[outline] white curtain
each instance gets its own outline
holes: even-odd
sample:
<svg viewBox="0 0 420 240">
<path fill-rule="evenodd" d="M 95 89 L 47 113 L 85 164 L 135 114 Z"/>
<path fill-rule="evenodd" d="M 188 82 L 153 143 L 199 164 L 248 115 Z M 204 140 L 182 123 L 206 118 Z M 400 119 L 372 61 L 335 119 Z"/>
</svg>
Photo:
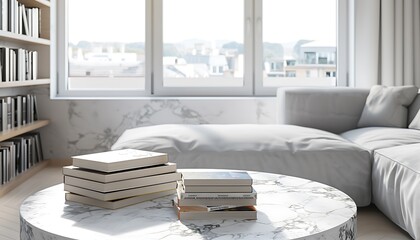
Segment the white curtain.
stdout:
<svg viewBox="0 0 420 240">
<path fill-rule="evenodd" d="M 355 53 L 354 62 L 354 85 L 358 87 L 369 87 L 376 84 L 386 85 L 390 86 L 397 85 L 415 85 L 420 87 L 420 0 L 355 0 L 355 4 L 354 49 Z"/>
</svg>

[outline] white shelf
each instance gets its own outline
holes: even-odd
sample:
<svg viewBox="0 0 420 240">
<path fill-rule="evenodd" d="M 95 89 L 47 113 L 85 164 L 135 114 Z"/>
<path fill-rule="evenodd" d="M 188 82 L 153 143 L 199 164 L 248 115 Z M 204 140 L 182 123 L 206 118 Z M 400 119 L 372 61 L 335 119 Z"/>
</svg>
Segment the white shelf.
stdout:
<svg viewBox="0 0 420 240">
<path fill-rule="evenodd" d="M 36 38 L 25 35 L 13 33 L 11 32 L 0 30 L 0 39 L 12 42 L 26 44 L 37 44 L 49 46 L 50 44 L 50 40 L 40 38 Z"/>
<path fill-rule="evenodd" d="M 49 85 L 50 83 L 50 79 L 39 79 L 35 80 L 18 81 L 10 82 L 0 82 L 0 89 L 3 88 L 22 87 L 32 86 L 43 85 Z"/>
<path fill-rule="evenodd" d="M 10 138 L 21 135 L 22 134 L 38 129 L 48 125 L 49 124 L 49 120 L 37 120 L 37 121 L 27 124 L 17 127 L 5 131 L 1 131 L 0 134 L 0 141 L 4 141 Z"/>
</svg>

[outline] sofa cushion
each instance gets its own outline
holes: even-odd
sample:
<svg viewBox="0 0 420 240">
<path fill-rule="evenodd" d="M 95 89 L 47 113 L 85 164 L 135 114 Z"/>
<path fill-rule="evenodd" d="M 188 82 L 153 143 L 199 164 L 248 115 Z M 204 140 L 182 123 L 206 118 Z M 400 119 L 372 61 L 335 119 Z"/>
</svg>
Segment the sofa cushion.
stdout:
<svg viewBox="0 0 420 240">
<path fill-rule="evenodd" d="M 385 148 L 396 146 L 416 143 L 420 143 L 420 131 L 418 130 L 403 128 L 374 127 L 366 127 L 352 130 L 342 133 L 341 136 L 346 139 L 353 142 L 370 151 Z"/>
<path fill-rule="evenodd" d="M 408 111 L 408 107 L 417 95 L 418 88 L 414 86 L 401 86 L 395 87 L 377 86 L 373 86 L 370 91 L 368 96 L 361 116 L 358 123 L 358 127 L 380 126 L 397 127 L 407 127 Z"/>
<path fill-rule="evenodd" d="M 282 87 L 277 90 L 278 119 L 277 123 L 281 124 L 296 125 L 324 130 L 335 133 L 341 133 L 356 128 L 366 101 L 366 99 L 369 93 L 369 89 L 364 89 L 345 87 L 315 87 L 311 88 L 293 87 Z"/>
<path fill-rule="evenodd" d="M 420 130 L 420 110 L 419 110 L 414 118 L 409 125 L 409 128 L 413 129 L 417 129 Z"/>
<path fill-rule="evenodd" d="M 124 132 L 112 147 L 113 150 L 127 148 L 140 149 L 168 153 L 169 161 L 177 163 L 178 168 L 218 168 L 250 170 L 284 174 L 311 179 L 338 188 L 352 197 L 358 206 L 364 206 L 370 204 L 371 186 L 371 160 L 369 152 L 335 134 L 316 129 L 289 125 L 270 125 L 248 124 L 218 125 L 187 125 L 169 124 L 129 129 Z"/>
<path fill-rule="evenodd" d="M 373 201 L 378 208 L 395 223 L 405 230 L 415 239 L 420 239 L 420 204 L 417 203 L 420 198 L 420 163 L 419 159 L 420 151 L 420 143 L 415 144 L 405 145 L 382 149 L 375 151 L 372 173 L 372 181 Z"/>
<path fill-rule="evenodd" d="M 420 110 L 420 94 L 419 92 L 409 107 L 408 121 L 410 124 L 414 118 Z"/>
</svg>

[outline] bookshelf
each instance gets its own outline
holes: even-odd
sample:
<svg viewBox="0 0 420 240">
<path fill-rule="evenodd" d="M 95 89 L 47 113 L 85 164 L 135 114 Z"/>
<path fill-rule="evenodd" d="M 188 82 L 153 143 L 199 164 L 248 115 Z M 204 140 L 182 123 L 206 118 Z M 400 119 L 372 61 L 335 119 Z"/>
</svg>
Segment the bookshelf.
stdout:
<svg viewBox="0 0 420 240">
<path fill-rule="evenodd" d="M 2 185 L 0 185 L 0 197 L 13 189 L 28 179 L 39 171 L 47 165 L 49 161 L 43 161 L 34 165 L 25 171 L 19 174 L 9 182 Z M 0 132 L 0 142 L 21 135 L 41 128 L 49 124 L 49 120 L 39 120 L 34 122 L 18 127 L 5 131 Z"/>
<path fill-rule="evenodd" d="M 10 9 L 4 16 L 4 11 L 0 11 L 0 19 L 3 20 L 5 15 L 7 20 L 7 27 L 0 25 L 0 47 L 11 49 L 25 49 L 25 61 L 32 63 L 30 60 L 35 59 L 35 57 L 29 56 L 30 52 L 37 52 L 37 64 L 31 65 L 31 70 L 33 74 L 28 73 L 28 63 L 23 67 L 15 59 L 17 67 L 15 76 L 9 75 L 3 75 L 0 84 L 0 98 L 7 96 L 14 95 L 26 94 L 31 91 L 35 86 L 50 86 L 50 24 L 50 8 L 51 2 L 46 0 L 18 0 L 14 4 L 15 9 L 18 13 L 14 19 Z M 0 185 L 0 197 L 15 188 L 20 184 L 25 181 L 47 165 L 49 161 L 42 161 L 31 165 L 27 169 L 13 177 L 10 181 Z M 36 121 L 8 129 L 0 132 L 0 142 L 9 141 L 14 138 L 49 125 L 49 120 L 36 120 Z M 23 79 L 16 76 L 19 76 L 19 67 L 25 71 Z M 2 57 L 0 63 L 3 66 L 5 60 Z M 15 20 L 12 27 L 11 18 Z M 17 54 L 18 58 L 24 56 Z M 7 1 L 8 4 L 15 0 Z M 24 25 L 27 20 L 27 26 Z"/>
</svg>

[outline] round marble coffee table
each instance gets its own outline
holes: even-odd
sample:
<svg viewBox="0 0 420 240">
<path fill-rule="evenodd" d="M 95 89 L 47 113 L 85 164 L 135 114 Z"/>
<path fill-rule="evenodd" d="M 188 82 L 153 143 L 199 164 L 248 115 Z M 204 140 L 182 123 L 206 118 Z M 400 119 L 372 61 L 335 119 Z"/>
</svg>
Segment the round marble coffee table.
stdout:
<svg viewBox="0 0 420 240">
<path fill-rule="evenodd" d="M 249 172 L 254 181 L 253 185 L 257 192 L 258 220 L 201 220 L 179 221 L 171 204 L 173 196 L 169 196 L 115 210 L 107 210 L 99 208 L 65 201 L 63 185 L 60 184 L 35 193 L 24 201 L 20 208 L 21 228 L 21 239 L 121 239 L 250 239 L 336 239 L 345 240 L 356 239 L 356 206 L 352 199 L 342 192 L 332 187 L 309 180 L 281 175 L 256 172 Z"/>
</svg>

